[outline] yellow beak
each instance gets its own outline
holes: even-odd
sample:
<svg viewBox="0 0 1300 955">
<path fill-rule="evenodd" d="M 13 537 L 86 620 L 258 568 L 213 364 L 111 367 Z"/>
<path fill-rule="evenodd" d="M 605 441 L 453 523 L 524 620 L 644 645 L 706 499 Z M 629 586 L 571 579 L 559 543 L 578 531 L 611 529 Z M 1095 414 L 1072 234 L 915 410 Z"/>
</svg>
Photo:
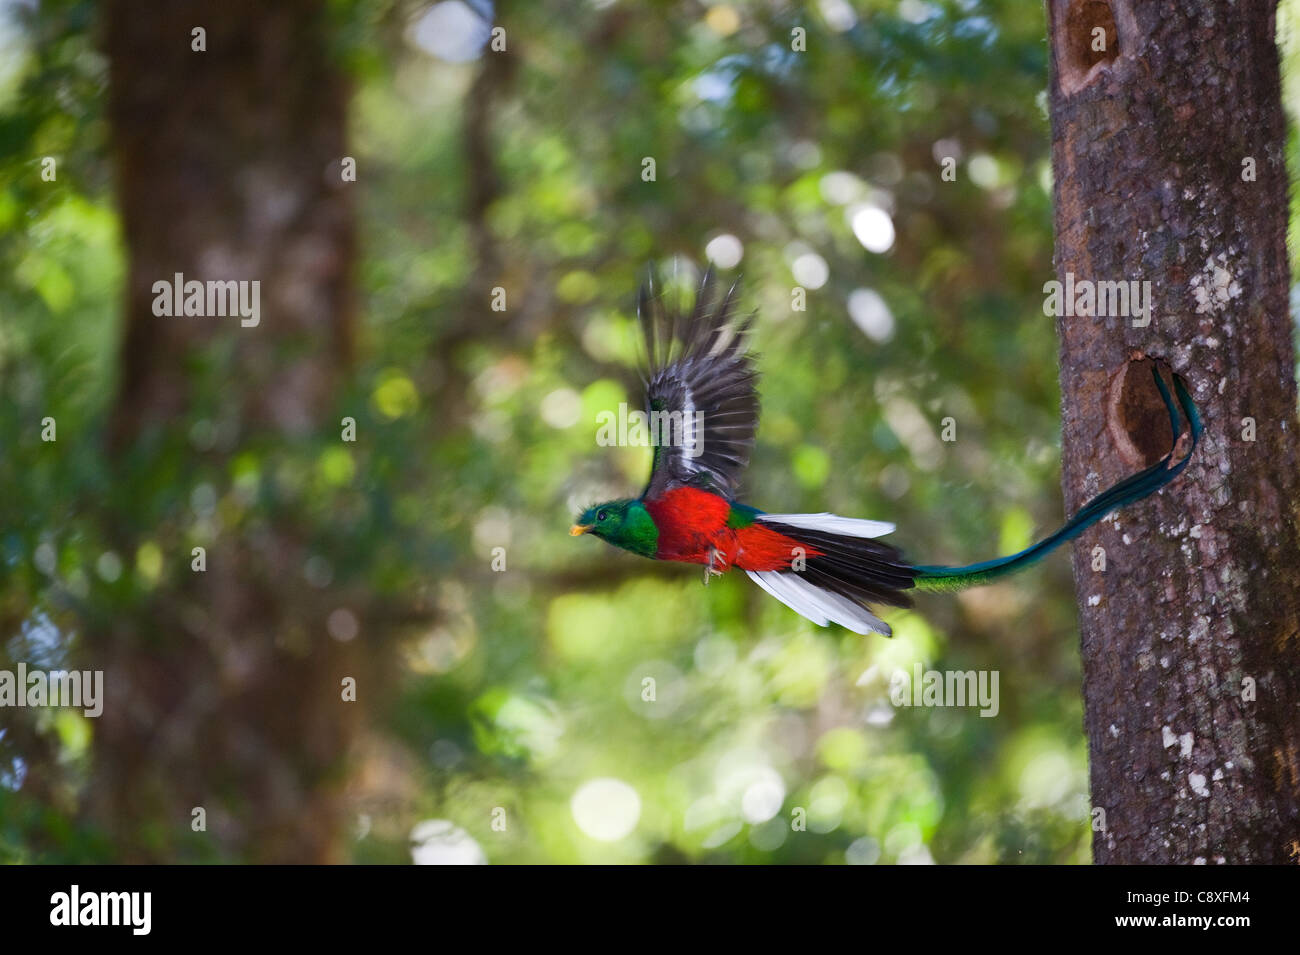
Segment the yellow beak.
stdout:
<svg viewBox="0 0 1300 955">
<path fill-rule="evenodd" d="M 574 524 L 569 531 L 570 536 L 579 536 L 588 532 L 592 529 L 592 525 L 582 525 Z"/>
</svg>

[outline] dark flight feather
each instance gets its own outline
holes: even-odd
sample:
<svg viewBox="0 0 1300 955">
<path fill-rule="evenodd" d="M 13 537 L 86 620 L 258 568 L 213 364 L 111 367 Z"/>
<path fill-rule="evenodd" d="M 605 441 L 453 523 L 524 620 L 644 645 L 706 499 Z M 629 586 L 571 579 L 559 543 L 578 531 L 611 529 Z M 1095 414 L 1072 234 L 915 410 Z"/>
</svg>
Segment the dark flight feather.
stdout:
<svg viewBox="0 0 1300 955">
<path fill-rule="evenodd" d="M 752 317 L 736 321 L 736 284 L 722 292 L 711 267 L 704 275 L 687 318 L 680 307 L 667 307 L 651 276 L 642 287 L 638 299 L 638 312 L 646 347 L 648 364 L 646 414 L 669 413 L 674 441 L 656 446 L 653 470 L 642 497 L 651 500 L 676 487 L 693 486 L 734 499 L 755 441 L 759 412 L 756 370 L 746 347 Z M 695 428 L 693 413 L 698 413 L 699 428 Z"/>
</svg>

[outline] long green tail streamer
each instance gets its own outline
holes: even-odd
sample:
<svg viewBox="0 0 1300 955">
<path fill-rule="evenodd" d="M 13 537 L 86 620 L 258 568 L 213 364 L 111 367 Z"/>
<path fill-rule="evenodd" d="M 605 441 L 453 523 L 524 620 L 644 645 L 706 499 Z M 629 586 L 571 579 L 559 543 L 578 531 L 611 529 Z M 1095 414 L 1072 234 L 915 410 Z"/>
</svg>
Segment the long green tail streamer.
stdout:
<svg viewBox="0 0 1300 955">
<path fill-rule="evenodd" d="M 960 567 L 916 566 L 916 589 L 931 591 L 950 591 L 986 583 L 1019 570 L 1037 561 L 1065 542 L 1072 540 L 1111 512 L 1148 496 L 1171 482 L 1183 471 L 1193 454 L 1204 429 L 1199 413 L 1181 377 L 1173 375 L 1174 389 L 1190 431 L 1191 447 L 1181 460 L 1174 461 L 1181 426 L 1177 407 L 1156 366 L 1154 373 L 1156 383 L 1170 416 L 1174 447 L 1158 462 L 1120 482 L 1090 500 L 1065 524 L 1049 537 L 1013 555 Z"/>
</svg>

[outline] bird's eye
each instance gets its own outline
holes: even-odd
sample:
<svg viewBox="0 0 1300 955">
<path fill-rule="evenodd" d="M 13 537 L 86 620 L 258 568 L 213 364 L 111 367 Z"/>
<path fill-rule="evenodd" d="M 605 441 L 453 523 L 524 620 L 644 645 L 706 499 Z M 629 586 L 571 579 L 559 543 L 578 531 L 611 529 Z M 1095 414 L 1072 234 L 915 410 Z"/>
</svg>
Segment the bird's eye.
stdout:
<svg viewBox="0 0 1300 955">
<path fill-rule="evenodd" d="M 606 511 L 602 510 L 597 512 L 597 521 L 602 522 L 606 520 L 607 516 Z"/>
</svg>

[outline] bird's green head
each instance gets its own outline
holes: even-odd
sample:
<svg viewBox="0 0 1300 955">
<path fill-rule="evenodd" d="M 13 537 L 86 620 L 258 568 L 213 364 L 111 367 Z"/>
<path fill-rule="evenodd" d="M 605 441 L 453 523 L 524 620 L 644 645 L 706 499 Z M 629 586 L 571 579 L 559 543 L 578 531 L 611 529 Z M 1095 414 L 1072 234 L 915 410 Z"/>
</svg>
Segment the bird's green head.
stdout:
<svg viewBox="0 0 1300 955">
<path fill-rule="evenodd" d="M 658 548 L 658 530 L 651 516 L 640 500 L 616 500 L 592 506 L 582 513 L 570 530 L 571 535 L 591 534 L 616 546 L 647 557 L 654 557 Z"/>
</svg>

